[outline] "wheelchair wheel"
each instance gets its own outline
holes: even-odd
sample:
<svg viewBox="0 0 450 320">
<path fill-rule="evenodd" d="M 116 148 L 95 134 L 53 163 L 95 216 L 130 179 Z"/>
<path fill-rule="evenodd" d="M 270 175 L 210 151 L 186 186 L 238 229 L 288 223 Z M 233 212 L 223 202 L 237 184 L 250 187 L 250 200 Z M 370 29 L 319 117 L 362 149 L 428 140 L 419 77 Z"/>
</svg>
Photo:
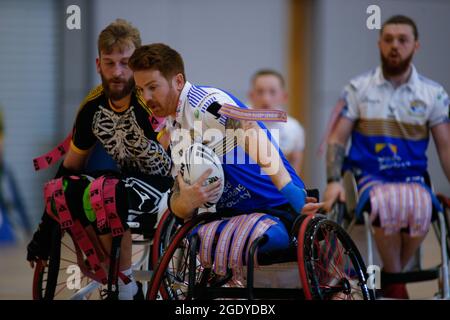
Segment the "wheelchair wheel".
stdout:
<svg viewBox="0 0 450 320">
<path fill-rule="evenodd" d="M 153 239 L 152 256 L 151 258 L 152 266 L 156 266 L 160 258 L 164 253 L 166 249 L 170 243 L 170 239 L 178 228 L 178 225 L 176 221 L 176 217 L 167 210 L 162 217 L 155 232 Z"/>
<path fill-rule="evenodd" d="M 321 216 L 308 216 L 303 222 L 300 228 L 298 236 L 298 258 L 300 277 L 306 299 L 319 300 L 350 300 L 359 299 L 370 300 L 374 299 L 372 290 L 368 290 L 367 282 L 366 268 L 362 258 L 357 248 L 345 230 L 336 223 Z"/>
<path fill-rule="evenodd" d="M 151 264 L 150 269 L 154 270 L 162 256 L 170 244 L 171 238 L 177 230 L 178 226 L 176 219 L 176 217 L 167 210 L 162 217 L 159 223 L 154 236 L 153 241 L 152 249 Z M 163 284 L 160 289 L 160 297 L 166 300 L 170 298 L 168 290 Z M 147 299 L 149 298 L 149 294 L 150 290 L 147 290 Z"/>
<path fill-rule="evenodd" d="M 42 261 L 38 262 L 35 267 L 32 292 L 34 300 L 63 300 L 72 298 L 82 288 L 88 288 L 88 284 L 93 289 L 88 291 L 83 295 L 82 299 L 102 299 L 100 294 L 102 287 L 100 284 L 92 283 L 94 281 L 86 275 L 88 269 L 86 265 L 79 267 L 79 263 L 84 261 L 82 252 L 74 243 L 70 235 L 65 232 L 61 232 L 60 228 L 55 228 L 52 237 L 52 245 L 47 267 L 43 265 Z"/>
<path fill-rule="evenodd" d="M 438 194 L 438 198 L 443 208 L 444 222 L 446 230 L 446 237 L 447 255 L 449 255 L 450 256 L 450 208 L 450 199 L 445 196 L 441 194 Z M 438 230 L 437 234 L 439 239 L 440 238 L 440 234 L 441 232 L 439 223 L 436 223 Z"/>
<path fill-rule="evenodd" d="M 165 243 L 169 243 L 165 249 L 154 271 L 147 298 L 150 300 L 156 300 L 160 292 L 163 299 L 178 300 L 187 300 L 191 299 L 191 293 L 190 289 L 196 283 L 204 282 L 208 270 L 203 269 L 200 264 L 195 255 L 190 257 L 190 253 L 196 251 L 190 249 L 197 246 L 195 238 L 191 239 L 187 236 L 197 224 L 211 220 L 212 215 L 205 214 L 189 221 L 176 230 L 173 235 L 166 231 Z"/>
<path fill-rule="evenodd" d="M 67 232 L 63 232 L 57 227 L 52 238 L 52 245 L 48 265 L 44 266 L 40 260 L 35 267 L 33 282 L 33 299 L 38 300 L 65 300 L 70 299 L 97 300 L 101 300 L 105 298 L 103 292 L 106 286 L 94 281 L 92 272 L 86 262 L 86 257 L 78 246 L 73 242 L 72 238 Z M 143 245 L 134 245 L 132 248 L 132 263 L 135 264 L 139 261 L 144 261 L 148 252 Z M 147 241 L 140 234 L 132 234 L 132 241 L 138 243 Z M 144 265 L 139 268 L 143 269 Z"/>
</svg>

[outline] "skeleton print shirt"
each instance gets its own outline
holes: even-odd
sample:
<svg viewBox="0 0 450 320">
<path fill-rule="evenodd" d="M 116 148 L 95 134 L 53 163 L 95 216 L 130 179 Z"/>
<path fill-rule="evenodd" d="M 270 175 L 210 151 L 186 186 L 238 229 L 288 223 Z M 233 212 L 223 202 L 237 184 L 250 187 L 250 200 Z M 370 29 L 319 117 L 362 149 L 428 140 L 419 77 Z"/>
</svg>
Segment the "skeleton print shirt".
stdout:
<svg viewBox="0 0 450 320">
<path fill-rule="evenodd" d="M 152 175 L 161 175 L 166 176 L 170 174 L 171 166 L 171 158 L 157 140 L 157 134 L 154 130 L 152 124 L 153 118 L 144 103 L 133 91 L 130 105 L 120 110 L 113 107 L 103 91 L 103 87 L 100 85 L 90 93 L 81 106 L 75 122 L 71 145 L 72 150 L 80 154 L 87 154 L 92 146 L 98 141 L 102 144 L 106 151 L 116 162 L 124 173 L 142 173 Z"/>
</svg>

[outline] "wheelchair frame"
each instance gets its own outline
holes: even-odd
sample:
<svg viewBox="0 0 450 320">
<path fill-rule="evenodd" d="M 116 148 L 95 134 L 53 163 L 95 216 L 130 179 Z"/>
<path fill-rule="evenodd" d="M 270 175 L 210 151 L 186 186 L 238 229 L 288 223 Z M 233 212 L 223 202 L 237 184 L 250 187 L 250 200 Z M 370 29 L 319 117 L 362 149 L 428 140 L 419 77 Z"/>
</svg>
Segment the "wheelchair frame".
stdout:
<svg viewBox="0 0 450 320">
<path fill-rule="evenodd" d="M 59 274 L 61 270 L 60 263 L 64 258 L 61 258 L 61 243 L 76 255 L 77 261 L 67 261 L 78 265 L 83 275 L 82 276 L 88 280 L 86 285 L 80 288 L 69 297 L 69 300 L 81 300 L 85 299 L 98 289 L 99 291 L 104 285 L 96 281 L 91 277 L 85 266 L 79 265 L 85 258 L 83 253 L 68 233 L 62 233 L 60 228 L 55 228 L 52 235 L 52 246 L 47 268 L 43 265 L 42 261 L 38 261 L 35 268 L 33 282 L 33 299 L 38 300 L 42 299 L 51 300 L 55 298 L 55 290 L 58 285 L 63 285 L 63 283 L 57 283 Z M 143 246 L 144 248 L 138 260 L 132 263 L 132 269 L 135 279 L 142 282 L 142 288 L 145 295 L 147 289 L 147 284 L 150 280 L 153 271 L 151 269 L 152 263 L 152 259 L 158 259 L 162 251 L 161 242 L 155 242 L 154 239 L 143 239 L 141 240 L 133 239 L 132 242 L 133 247 L 138 246 Z M 164 227 L 171 221 L 171 217 L 167 209 L 158 222 L 155 234 L 160 236 L 164 234 Z M 72 242 L 75 249 L 74 251 L 62 242 L 64 235 Z M 131 232 L 135 226 L 135 222 L 128 222 Z M 44 273 L 47 273 L 47 280 L 43 279 Z M 47 282 L 45 288 L 42 287 L 43 282 Z M 142 235 L 141 233 L 132 233 L 132 235 Z"/>
<path fill-rule="evenodd" d="M 407 271 L 393 274 L 389 274 L 388 279 L 384 278 L 386 282 L 409 283 L 427 281 L 442 278 L 442 292 L 440 292 L 441 298 L 446 300 L 450 299 L 449 257 L 450 251 L 450 238 L 448 234 L 449 222 L 445 211 L 450 209 L 444 205 L 444 211 L 435 212 L 438 218 L 432 224 L 434 230 L 440 245 L 441 264 L 433 268 L 423 269 L 421 264 L 422 252 L 422 246 L 420 246 L 415 255 L 413 261 L 406 266 L 407 267 L 412 264 L 412 268 L 418 269 L 418 271 Z M 350 196 L 351 204 L 347 203 L 337 203 L 333 209 L 332 219 L 343 226 L 350 235 L 353 228 L 356 224 L 361 223 L 355 213 L 356 205 L 359 199 L 355 177 L 351 171 L 346 171 L 343 176 L 343 182 L 346 195 Z M 367 261 L 369 266 L 374 264 L 373 231 L 368 212 L 364 211 L 362 224 L 364 224 L 366 241 L 367 241 Z"/>
<path fill-rule="evenodd" d="M 187 257 L 176 264 L 181 264 L 188 276 L 187 280 L 182 278 L 179 284 L 169 283 L 166 278 L 169 271 L 169 263 L 179 252 L 183 241 L 187 242 L 190 233 L 198 224 L 206 223 L 223 218 L 214 213 L 206 213 L 195 217 L 181 226 L 173 236 L 170 244 L 162 256 L 153 274 L 148 293 L 148 299 L 153 300 L 158 298 L 158 294 L 164 287 L 166 291 L 178 291 L 182 288 L 187 289 L 186 299 L 242 298 L 251 300 L 256 299 L 324 299 L 327 295 L 342 292 L 349 288 L 344 286 L 349 284 L 348 281 L 335 288 L 330 288 L 329 292 L 317 290 L 311 290 L 311 287 L 318 287 L 317 278 L 310 275 L 314 272 L 314 262 L 307 261 L 307 258 L 311 259 L 311 252 L 316 251 L 313 242 L 306 240 L 321 234 L 320 223 L 325 221 L 328 228 L 333 228 L 338 233 L 340 242 L 345 237 L 346 253 L 350 252 L 352 264 L 357 268 L 358 286 L 361 286 L 361 291 L 365 299 L 374 299 L 374 295 L 367 288 L 366 268 L 358 250 L 350 238 L 340 226 L 321 215 L 299 215 L 293 226 L 293 234 L 298 234 L 299 244 L 294 250 L 298 257 L 297 262 L 303 289 L 291 288 L 254 288 L 254 259 L 257 249 L 267 240 L 265 235 L 256 239 L 251 245 L 247 259 L 247 287 L 223 287 L 231 277 L 220 279 L 215 283 L 211 283 L 207 286 L 208 279 L 211 274 L 211 268 L 202 268 L 200 283 L 196 284 L 196 271 L 199 264 L 197 260 L 197 250 L 199 239 L 198 235 L 192 236 L 189 242 L 187 251 L 181 254 Z M 164 298 L 175 299 L 180 298 L 175 294 L 170 294 Z M 273 261 L 269 264 L 277 263 L 281 261 Z M 190 262 L 185 267 L 185 261 Z M 309 249 L 309 255 L 305 254 Z M 179 270 L 175 270 L 178 275 Z"/>
</svg>

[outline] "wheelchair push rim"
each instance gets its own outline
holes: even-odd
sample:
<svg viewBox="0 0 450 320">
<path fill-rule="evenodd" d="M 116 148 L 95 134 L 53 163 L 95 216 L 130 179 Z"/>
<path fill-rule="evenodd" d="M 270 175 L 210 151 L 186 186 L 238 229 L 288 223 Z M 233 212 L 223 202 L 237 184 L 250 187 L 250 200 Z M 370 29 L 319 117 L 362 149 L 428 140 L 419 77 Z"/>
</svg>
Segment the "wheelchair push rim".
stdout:
<svg viewBox="0 0 450 320">
<path fill-rule="evenodd" d="M 160 292 L 163 299 L 174 299 L 176 300 L 191 299 L 187 291 L 188 285 L 189 273 L 193 270 L 189 270 L 188 259 L 191 244 L 190 240 L 186 237 L 189 233 L 198 223 L 213 220 L 213 215 L 204 214 L 193 219 L 187 222 L 177 229 L 175 233 L 170 238 L 170 244 L 166 249 L 160 258 L 153 275 L 150 285 L 147 297 L 150 300 L 156 300 Z M 198 270 L 200 275 L 202 275 L 202 270 Z M 195 267 L 201 268 L 199 264 Z"/>
<path fill-rule="evenodd" d="M 342 227 L 332 221 L 320 216 L 310 216 L 302 223 L 299 233 L 298 258 L 300 277 L 303 287 L 305 298 L 309 300 L 350 300 L 359 299 L 370 300 L 374 299 L 372 290 L 368 290 L 367 282 L 366 268 L 359 252 L 357 248 L 349 236 Z"/>
<path fill-rule="evenodd" d="M 80 249 L 76 246 L 71 237 L 67 232 L 62 232 L 58 230 L 53 238 L 51 252 L 47 266 L 44 266 L 43 261 L 38 261 L 35 267 L 33 282 L 33 300 L 43 300 L 70 299 L 79 290 L 88 286 L 94 280 L 90 277 L 93 275 L 84 261 L 83 255 Z M 100 293 L 100 283 L 97 290 L 94 289 L 88 292 L 83 298 L 87 299 L 96 298 L 101 298 Z M 79 271 L 79 277 L 75 274 Z"/>
</svg>

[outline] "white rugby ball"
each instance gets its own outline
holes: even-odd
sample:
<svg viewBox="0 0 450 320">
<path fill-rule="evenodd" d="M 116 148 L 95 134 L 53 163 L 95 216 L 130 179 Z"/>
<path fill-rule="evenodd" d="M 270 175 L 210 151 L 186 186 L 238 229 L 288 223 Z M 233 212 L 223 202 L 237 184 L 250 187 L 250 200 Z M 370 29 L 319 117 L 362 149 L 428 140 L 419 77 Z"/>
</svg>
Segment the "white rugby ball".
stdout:
<svg viewBox="0 0 450 320">
<path fill-rule="evenodd" d="M 205 185 L 211 184 L 221 178 L 221 187 L 217 197 L 211 201 L 203 204 L 202 208 L 210 208 L 219 201 L 224 189 L 224 172 L 219 158 L 210 148 L 200 143 L 194 143 L 186 149 L 183 155 L 180 172 L 185 182 L 191 185 L 196 182 L 207 169 L 211 168 L 212 172 L 206 180 L 204 184 Z"/>
</svg>

